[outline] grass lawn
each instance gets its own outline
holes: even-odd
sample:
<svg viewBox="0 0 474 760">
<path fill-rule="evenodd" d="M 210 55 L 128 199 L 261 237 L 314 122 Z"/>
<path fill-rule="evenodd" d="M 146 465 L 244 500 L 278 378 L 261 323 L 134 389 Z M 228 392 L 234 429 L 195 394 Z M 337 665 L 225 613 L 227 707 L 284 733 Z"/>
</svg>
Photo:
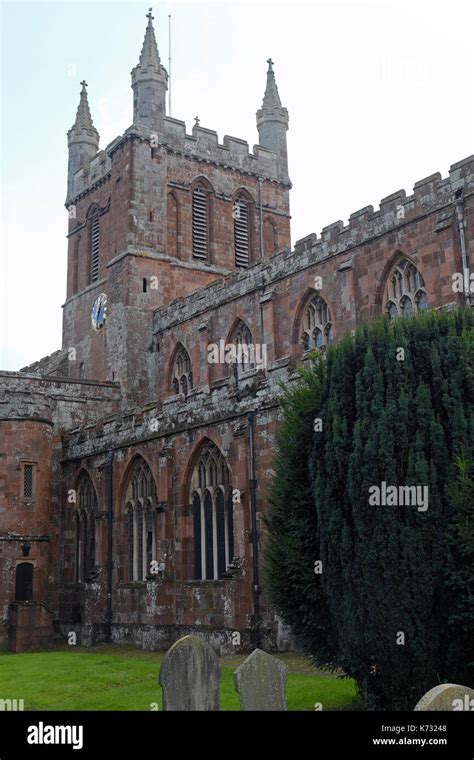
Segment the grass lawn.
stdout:
<svg viewBox="0 0 474 760">
<path fill-rule="evenodd" d="M 52 651 L 14 654 L 0 652 L 0 699 L 24 699 L 24 710 L 123 710 L 150 711 L 152 703 L 157 703 L 162 710 L 161 690 L 157 678 L 164 652 L 147 652 L 131 647 L 105 645 L 92 648 L 56 648 Z M 361 709 L 352 679 L 341 679 L 314 669 L 302 655 L 286 654 L 279 656 L 288 665 L 287 700 L 289 710 L 314 710 L 315 703 L 320 702 L 324 709 Z M 221 657 L 221 710 L 239 710 L 239 700 L 233 684 L 233 672 L 246 656 Z"/>
</svg>

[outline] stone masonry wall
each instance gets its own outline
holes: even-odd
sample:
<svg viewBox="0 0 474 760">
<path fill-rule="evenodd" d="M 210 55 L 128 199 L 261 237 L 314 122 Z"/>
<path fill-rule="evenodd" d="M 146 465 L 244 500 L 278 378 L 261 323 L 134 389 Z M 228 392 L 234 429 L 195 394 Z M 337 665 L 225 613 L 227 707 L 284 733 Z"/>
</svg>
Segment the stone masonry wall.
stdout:
<svg viewBox="0 0 474 760">
<path fill-rule="evenodd" d="M 33 602 L 43 604 L 50 610 L 58 609 L 58 591 L 60 580 L 61 528 L 58 509 L 58 494 L 61 478 L 61 437 L 63 430 L 85 420 L 91 422 L 117 410 L 120 391 L 116 385 L 102 385 L 92 382 L 72 382 L 63 378 L 43 378 L 32 374 L 0 372 L 0 648 L 8 647 L 11 618 L 14 611 L 9 605 L 15 600 L 15 570 L 18 564 L 29 561 L 33 566 Z M 31 497 L 25 497 L 23 487 L 25 465 L 31 465 L 33 476 L 33 491 Z M 30 613 L 22 612 L 22 620 L 33 619 L 37 613 L 42 620 L 41 610 L 34 611 L 32 606 Z M 30 544 L 29 555 L 24 557 L 21 546 L 25 541 Z M 16 647 L 20 640 L 15 633 Z M 22 637 L 28 635 L 23 630 Z"/>
<path fill-rule="evenodd" d="M 249 495 L 249 437 L 246 414 L 255 410 L 255 441 L 258 515 L 265 511 L 272 468 L 273 449 L 278 420 L 278 381 L 292 382 L 301 353 L 301 320 L 305 302 L 314 289 L 315 276 L 322 277 L 321 293 L 329 305 L 336 337 L 383 312 L 382 296 L 390 266 L 400 253 L 414 260 L 424 280 L 430 309 L 463 302 L 463 295 L 453 291 L 452 274 L 461 270 L 461 256 L 455 212 L 456 191 L 463 190 L 469 260 L 474 256 L 473 158 L 452 166 L 449 180 L 441 180 L 438 175 L 416 184 L 414 195 L 405 202 L 401 193 L 381 203 L 381 211 L 355 214 L 347 228 L 329 225 L 318 240 L 315 235 L 298 242 L 294 252 L 281 252 L 245 271 L 233 274 L 154 312 L 154 337 L 147 358 L 147 384 L 152 390 L 148 404 L 134 404 L 92 426 L 70 430 L 63 440 L 63 490 L 73 486 L 83 468 L 91 475 L 102 506 L 107 499 L 104 463 L 108 451 L 114 450 L 114 542 L 112 637 L 117 642 L 131 641 L 151 649 L 166 646 L 182 633 L 197 630 L 223 651 L 230 651 L 233 631 L 241 633 L 241 647 L 249 646 L 253 621 L 252 580 L 252 552 Z M 239 564 L 232 577 L 217 581 L 193 581 L 193 537 L 190 478 L 201 447 L 206 440 L 212 440 L 226 456 L 233 485 L 241 491 L 241 501 L 235 508 L 235 552 Z M 123 502 L 130 469 L 137 455 L 148 461 L 156 482 L 160 505 L 157 559 L 165 563 L 165 572 L 156 579 L 131 584 L 128 580 L 128 543 Z M 97 529 L 99 575 L 93 586 L 73 584 L 74 539 L 63 494 L 64 578 L 61 612 L 64 627 L 70 625 L 72 607 L 83 610 L 79 628 L 85 642 L 100 639 L 105 629 L 106 535 L 105 518 Z M 236 321 L 243 320 L 251 330 L 254 342 L 266 343 L 268 362 L 266 368 L 247 371 L 237 382 L 227 364 L 210 365 L 207 359 L 209 342 L 229 341 Z M 179 342 L 187 348 L 192 362 L 194 387 L 186 397 L 173 391 L 170 381 L 174 351 Z M 267 600 L 264 581 L 262 592 L 262 636 L 267 646 L 276 648 L 282 627 Z M 259 553 L 263 539 L 260 523 Z"/>
</svg>

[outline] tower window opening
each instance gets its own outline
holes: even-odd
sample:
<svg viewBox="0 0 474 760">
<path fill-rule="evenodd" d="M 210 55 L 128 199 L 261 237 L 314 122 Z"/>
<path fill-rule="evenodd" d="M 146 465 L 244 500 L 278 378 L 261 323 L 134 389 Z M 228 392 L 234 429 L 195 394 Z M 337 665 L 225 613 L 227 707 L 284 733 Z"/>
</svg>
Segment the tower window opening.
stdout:
<svg viewBox="0 0 474 760">
<path fill-rule="evenodd" d="M 25 464 L 23 472 L 23 498 L 33 498 L 33 465 L 29 464 Z"/>
<path fill-rule="evenodd" d="M 235 257 L 235 266 L 243 268 L 247 268 L 249 264 L 250 244 L 249 205 L 238 198 L 234 206 L 234 235 Z"/>
<path fill-rule="evenodd" d="M 193 256 L 195 259 L 206 260 L 208 257 L 208 241 L 209 237 L 208 222 L 208 206 L 207 193 L 203 188 L 198 186 L 194 189 L 192 199 L 192 236 Z"/>
<path fill-rule="evenodd" d="M 99 269 L 99 258 L 100 236 L 100 220 L 97 212 L 92 221 L 91 228 L 91 247 L 90 270 L 90 279 L 92 283 L 98 279 Z"/>
</svg>

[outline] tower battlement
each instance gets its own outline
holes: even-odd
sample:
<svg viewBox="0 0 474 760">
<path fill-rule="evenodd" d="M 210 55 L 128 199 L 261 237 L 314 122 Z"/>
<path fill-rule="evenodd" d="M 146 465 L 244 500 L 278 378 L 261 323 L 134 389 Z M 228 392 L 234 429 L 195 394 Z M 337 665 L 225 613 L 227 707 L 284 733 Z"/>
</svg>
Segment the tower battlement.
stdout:
<svg viewBox="0 0 474 760">
<path fill-rule="evenodd" d="M 200 126 L 194 126 L 191 134 L 186 133 L 186 122 L 165 116 L 163 122 L 163 134 L 150 133 L 134 126 L 127 129 L 122 136 L 117 137 L 106 147 L 89 160 L 73 175 L 68 202 L 72 202 L 84 194 L 93 190 L 100 182 L 104 182 L 110 177 L 114 155 L 124 143 L 132 139 L 139 139 L 150 143 L 150 148 L 163 147 L 167 153 L 178 155 L 201 162 L 256 177 L 264 177 L 268 180 L 282 183 L 286 186 L 291 187 L 289 179 L 283 180 L 279 175 L 278 157 L 275 152 L 260 145 L 253 145 L 253 152 L 250 151 L 248 142 L 236 137 L 225 135 L 220 144 L 217 132 Z"/>
<path fill-rule="evenodd" d="M 106 149 L 100 151 L 80 168 L 73 176 L 71 180 L 70 191 L 67 198 L 66 205 L 68 206 L 84 194 L 93 190 L 101 183 L 105 182 L 111 175 L 111 158 L 108 151 L 110 146 L 116 145 L 117 140 L 114 140 Z"/>
<path fill-rule="evenodd" d="M 139 62 L 131 72 L 134 97 L 133 124 L 120 136 L 114 139 L 104 151 L 99 151 L 99 135 L 93 124 L 86 90 L 87 84 L 83 82 L 75 123 L 68 133 L 69 159 L 67 205 L 73 203 L 79 196 L 92 190 L 109 177 L 115 152 L 130 139 L 141 139 L 149 142 L 151 149 L 163 147 L 167 152 L 250 175 L 280 182 L 289 187 L 286 133 L 288 126 L 288 111 L 281 104 L 271 59 L 268 60 L 267 83 L 262 105 L 256 112 L 259 141 L 250 153 L 248 141 L 225 134 L 221 145 L 216 131 L 200 126 L 198 117 L 191 133 L 187 135 L 185 122 L 166 115 L 166 92 L 168 88 L 168 74 L 161 64 L 150 10 L 147 15 L 148 23 Z"/>
<path fill-rule="evenodd" d="M 225 135 L 222 144 L 219 141 L 217 132 L 194 124 L 191 134 L 187 134 L 185 122 L 165 116 L 163 143 L 169 152 L 177 152 L 199 160 L 236 170 L 245 173 L 264 177 L 279 181 L 278 155 L 273 151 L 260 145 L 255 145 L 250 153 L 248 142 L 236 137 Z"/>
</svg>

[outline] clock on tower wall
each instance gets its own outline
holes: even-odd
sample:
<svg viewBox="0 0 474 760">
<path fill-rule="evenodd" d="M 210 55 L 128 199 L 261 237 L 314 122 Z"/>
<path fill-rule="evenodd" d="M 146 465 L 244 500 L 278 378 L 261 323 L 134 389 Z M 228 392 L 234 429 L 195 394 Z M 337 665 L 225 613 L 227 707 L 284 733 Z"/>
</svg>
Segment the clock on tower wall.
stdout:
<svg viewBox="0 0 474 760">
<path fill-rule="evenodd" d="M 91 315 L 91 319 L 93 330 L 97 331 L 101 330 L 104 326 L 107 318 L 107 296 L 105 293 L 101 293 L 94 301 L 92 305 Z"/>
<path fill-rule="evenodd" d="M 109 305 L 108 294 L 102 291 L 97 294 L 97 290 L 95 294 L 89 293 L 88 316 L 86 324 L 89 334 L 89 340 L 86 339 L 85 344 L 88 345 L 88 355 L 89 361 L 87 367 L 90 379 L 103 380 L 108 380 L 112 379 L 107 370 L 107 363 L 106 359 L 107 349 L 107 329 L 109 313 L 108 312 Z"/>
</svg>

